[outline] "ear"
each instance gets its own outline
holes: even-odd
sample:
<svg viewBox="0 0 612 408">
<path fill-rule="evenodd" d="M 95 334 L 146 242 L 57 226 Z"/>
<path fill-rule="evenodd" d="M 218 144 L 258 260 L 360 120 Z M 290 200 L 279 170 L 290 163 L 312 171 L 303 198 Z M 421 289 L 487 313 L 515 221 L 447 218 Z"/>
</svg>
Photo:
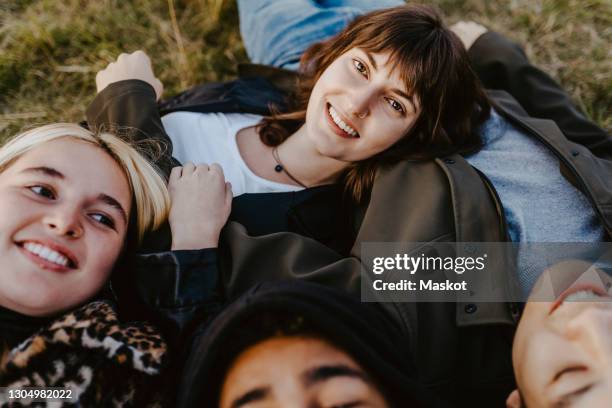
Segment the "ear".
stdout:
<svg viewBox="0 0 612 408">
<path fill-rule="evenodd" d="M 521 397 L 517 389 L 516 389 L 511 392 L 506 400 L 506 407 L 509 408 L 521 408 L 522 404 L 521 403 Z"/>
</svg>

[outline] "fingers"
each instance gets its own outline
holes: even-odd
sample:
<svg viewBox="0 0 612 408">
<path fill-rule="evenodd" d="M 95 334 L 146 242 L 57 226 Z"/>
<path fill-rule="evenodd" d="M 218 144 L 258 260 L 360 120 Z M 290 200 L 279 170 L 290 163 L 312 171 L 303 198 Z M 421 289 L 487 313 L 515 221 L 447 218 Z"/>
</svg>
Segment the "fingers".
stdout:
<svg viewBox="0 0 612 408">
<path fill-rule="evenodd" d="M 153 85 L 156 95 L 156 100 L 159 100 L 163 94 L 163 90 L 164 90 L 163 84 L 159 79 L 155 78 L 154 81 Z"/>
<path fill-rule="evenodd" d="M 110 63 L 101 71 L 96 76 L 96 86 L 99 93 L 112 83 L 125 80 L 136 79 L 146 82 L 154 88 L 156 99 L 160 99 L 163 91 L 163 84 L 154 74 L 151 61 L 148 55 L 143 50 L 138 50 L 131 53 L 121 53 L 116 60 Z"/>
<path fill-rule="evenodd" d="M 135 50 L 131 55 L 135 57 L 139 58 L 145 61 L 150 64 L 151 62 L 150 57 L 142 50 Z"/>
<path fill-rule="evenodd" d="M 169 184 L 176 181 L 177 180 L 181 177 L 183 168 L 182 166 L 178 166 L 172 168 L 169 178 Z"/>
<path fill-rule="evenodd" d="M 212 163 L 210 166 L 209 170 L 218 174 L 224 179 L 225 178 L 223 170 L 221 166 L 217 163 Z"/>
<path fill-rule="evenodd" d="M 196 168 L 196 167 L 193 163 L 189 162 L 187 162 L 183 167 L 182 171 L 181 178 L 186 177 L 191 175 L 195 172 Z M 200 167 L 202 167 L 207 166 L 201 164 Z"/>
<path fill-rule="evenodd" d="M 233 195 L 232 186 L 230 182 L 226 182 L 225 185 L 225 197 L 226 201 L 225 202 L 226 206 L 230 207 L 231 210 L 231 204 L 233 197 Z"/>
<path fill-rule="evenodd" d="M 488 31 L 486 27 L 472 21 L 459 21 L 450 27 L 451 31 L 452 31 L 457 35 L 464 45 L 466 49 L 470 50 L 469 49 L 472 45 L 480 36 Z"/>
<path fill-rule="evenodd" d="M 203 163 L 196 165 L 191 162 L 187 162 L 184 166 L 180 166 L 174 167 L 171 171 L 169 180 L 176 180 L 196 174 L 200 175 L 213 174 L 220 176 L 220 178 L 224 180 L 225 178 L 224 172 L 222 168 L 218 163 L 214 163 L 210 165 Z"/>
</svg>

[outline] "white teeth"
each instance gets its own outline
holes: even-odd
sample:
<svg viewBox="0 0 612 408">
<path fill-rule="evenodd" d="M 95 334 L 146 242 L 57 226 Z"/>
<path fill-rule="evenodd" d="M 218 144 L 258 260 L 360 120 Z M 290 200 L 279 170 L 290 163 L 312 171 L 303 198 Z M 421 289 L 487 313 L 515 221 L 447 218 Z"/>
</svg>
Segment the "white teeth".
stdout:
<svg viewBox="0 0 612 408">
<path fill-rule="evenodd" d="M 52 249 L 42 245 L 28 242 L 23 245 L 24 249 L 50 262 L 55 263 L 62 266 L 67 266 L 69 262 L 67 258 L 58 252 Z"/>
<path fill-rule="evenodd" d="M 583 290 L 576 292 L 569 295 L 565 298 L 563 302 L 579 301 L 596 300 L 600 300 L 601 296 L 591 290 Z"/>
<path fill-rule="evenodd" d="M 344 122 L 334 108 L 330 105 L 329 110 L 330 115 L 335 123 L 343 130 L 347 133 L 353 137 L 357 137 L 357 132 L 351 127 Z"/>
<path fill-rule="evenodd" d="M 44 247 L 40 253 L 38 254 L 40 257 L 48 259 L 52 253 L 52 251 L 48 248 Z"/>
</svg>

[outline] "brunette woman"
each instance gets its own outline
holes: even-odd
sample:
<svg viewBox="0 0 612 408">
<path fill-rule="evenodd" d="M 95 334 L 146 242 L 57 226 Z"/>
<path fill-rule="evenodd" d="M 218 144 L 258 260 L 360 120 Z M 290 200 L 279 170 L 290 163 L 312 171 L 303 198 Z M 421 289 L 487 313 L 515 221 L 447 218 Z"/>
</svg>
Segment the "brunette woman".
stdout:
<svg viewBox="0 0 612 408">
<path fill-rule="evenodd" d="M 492 84 L 524 100 L 529 112 L 560 121 L 561 131 L 553 121 L 533 119 L 507 92 L 488 92 L 496 107 L 483 128 L 484 149 L 469 156 L 466 146 L 478 147 L 478 138 L 468 131 L 487 116 L 487 102 L 441 106 L 439 115 L 425 116 L 421 108 L 437 102 L 408 92 L 423 86 L 435 95 L 446 91 L 435 85 L 453 86 L 453 74 L 448 80 L 443 74 L 448 65 L 436 65 L 431 73 L 422 69 L 424 64 L 405 64 L 407 72 L 422 72 L 421 82 L 386 81 L 396 73 L 373 56 L 351 54 L 368 45 L 349 42 L 371 26 L 366 42 L 394 26 L 395 13 L 409 12 L 431 17 L 431 10 L 418 5 L 370 13 L 354 21 L 342 33 L 313 48 L 325 51 L 301 61 L 305 82 L 328 54 L 346 47 L 326 68 L 343 59 L 356 77 L 357 97 L 328 83 L 313 103 L 313 115 L 307 108 L 303 128 L 323 131 L 310 139 L 316 151 L 335 152 L 330 146 L 353 146 L 359 143 L 367 123 L 386 107 L 409 106 L 400 94 L 380 92 L 397 89 L 412 97 L 420 114 L 411 121 L 411 131 L 385 153 L 415 142 L 414 151 L 403 157 L 422 158 L 437 156 L 434 160 L 404 160 L 389 168 L 379 167 L 371 190 L 364 189 L 363 204 L 352 209 L 357 234 L 347 259 L 313 240 L 289 233 L 252 237 L 247 234 L 290 231 L 324 242 L 333 222 L 348 214 L 334 207 L 336 195 L 326 196 L 334 185 L 325 185 L 292 193 L 264 193 L 234 197 L 231 220 L 243 222 L 247 228 L 231 221 L 224 229 L 221 261 L 221 282 L 219 293 L 230 298 L 265 280 L 305 279 L 360 294 L 362 243 L 367 241 L 444 242 L 503 242 L 531 227 L 530 234 L 546 231 L 554 214 L 530 213 L 537 216 L 525 224 L 506 222 L 506 212 L 521 211 L 520 203 L 502 199 L 505 191 L 503 177 L 522 174 L 521 160 L 512 161 L 519 169 L 495 173 L 488 165 L 505 164 L 503 155 L 486 161 L 489 154 L 508 151 L 496 149 L 498 141 L 519 141 L 528 161 L 538 168 L 531 173 L 554 178 L 554 185 L 562 185 L 571 211 L 581 208 L 580 215 L 558 231 L 565 235 L 579 231 L 590 239 L 612 231 L 612 217 L 608 209 L 612 178 L 600 176 L 612 172 L 611 164 L 602 158 L 610 157 L 612 142 L 607 134 L 584 118 L 570 103 L 568 97 L 550 78 L 529 64 L 519 47 L 493 32 L 478 37 L 469 51 L 476 69 Z M 516 303 L 494 303 L 478 300 L 492 294 L 484 280 L 470 290 L 470 298 L 455 304 L 387 304 L 415 342 L 414 355 L 420 380 L 455 401 L 499 404 L 514 386 L 510 356 L 511 338 L 518 314 Z M 262 78 L 195 88 L 162 105 L 166 111 L 229 112 L 272 113 L 265 109 L 270 100 L 282 108 L 283 94 Z M 104 90 L 88 113 L 92 122 L 131 123 L 153 136 L 163 136 L 154 105 L 154 89 L 135 80 L 114 83 Z M 269 15 L 280 20 L 261 27 L 277 28 L 288 36 L 294 32 L 280 22 L 302 21 L 297 11 L 330 9 L 322 2 L 281 2 L 241 2 L 241 8 L 251 4 L 262 14 L 240 13 L 260 23 Z M 429 28 L 422 40 L 432 48 L 415 47 L 415 58 L 444 60 L 467 57 L 457 38 L 447 33 L 436 14 L 423 25 Z M 292 135 L 276 151 L 268 150 L 272 166 L 300 181 L 301 164 L 294 155 L 283 156 L 283 145 L 291 146 Z M 285 90 L 292 77 L 289 73 L 259 66 L 251 69 Z M 272 115 L 268 122 L 276 135 L 287 135 L 299 112 L 288 115 Z M 247 37 L 264 44 L 261 49 L 274 50 L 274 34 Z M 573 174 L 580 191 L 573 188 L 559 172 L 559 159 L 566 174 Z M 285 224 L 268 223 L 267 213 L 286 214 Z M 326 31 L 313 23 L 311 38 L 302 32 L 296 39 L 313 38 Z M 376 163 L 377 153 L 368 160 L 348 166 L 346 176 L 362 163 Z M 467 112 L 469 120 L 449 121 L 455 112 Z M 397 35 L 415 32 L 405 24 L 400 24 Z M 542 199 L 559 198 L 545 189 Z M 340 157 L 345 157 L 354 150 L 340 150 Z M 474 75 L 466 64 L 468 83 Z M 190 306 L 203 307 L 190 296 Z M 178 281 L 179 268 L 174 268 L 173 280 Z M 423 123 L 428 132 L 415 132 Z M 283 4 L 294 4 L 289 14 Z M 387 51 L 373 47 L 371 54 Z M 400 43 L 401 51 L 413 44 Z M 217 278 L 209 264 L 208 275 Z M 139 76 L 125 76 L 120 79 L 143 78 Z M 459 85 L 457 95 L 466 95 Z M 354 29 L 352 37 L 342 35 Z M 325 79 L 325 69 L 318 80 Z M 315 119 L 309 127 L 309 116 Z M 452 100 L 452 93 L 444 101 Z"/>
</svg>

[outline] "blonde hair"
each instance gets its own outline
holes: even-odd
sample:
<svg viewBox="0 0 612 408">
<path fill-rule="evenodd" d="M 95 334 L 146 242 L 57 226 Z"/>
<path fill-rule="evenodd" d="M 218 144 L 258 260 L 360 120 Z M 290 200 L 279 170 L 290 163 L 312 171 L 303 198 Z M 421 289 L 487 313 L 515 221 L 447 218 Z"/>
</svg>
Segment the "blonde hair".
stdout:
<svg viewBox="0 0 612 408">
<path fill-rule="evenodd" d="M 132 146 L 127 142 L 111 133 L 105 132 L 99 132 L 95 133 L 77 124 L 67 123 L 55 123 L 34 128 L 17 135 L 0 148 L 0 172 L 4 171 L 23 155 L 34 148 L 44 143 L 63 138 L 71 138 L 97 146 L 109 154 L 122 169 L 126 176 L 132 193 L 136 211 L 135 223 L 137 240 L 140 244 L 146 232 L 158 228 L 167 218 L 170 206 L 169 194 L 164 180 L 155 167 L 148 161 Z"/>
</svg>

